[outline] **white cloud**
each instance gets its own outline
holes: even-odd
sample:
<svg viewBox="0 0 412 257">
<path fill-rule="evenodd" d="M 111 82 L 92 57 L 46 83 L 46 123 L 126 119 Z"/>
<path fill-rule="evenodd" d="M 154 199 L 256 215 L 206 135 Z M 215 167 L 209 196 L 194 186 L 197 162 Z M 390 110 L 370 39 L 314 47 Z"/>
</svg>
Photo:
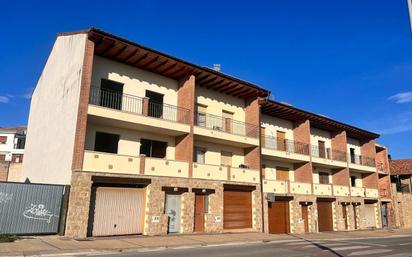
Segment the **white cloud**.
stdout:
<svg viewBox="0 0 412 257">
<path fill-rule="evenodd" d="M 393 116 L 390 120 L 386 120 L 386 121 L 381 120 L 382 124 L 387 124 L 387 126 L 383 128 L 379 129 L 377 129 L 378 133 L 384 135 L 395 134 L 412 131 L 412 112 L 408 111 L 409 112 L 403 112 L 397 115 Z M 388 125 L 389 122 L 389 127 Z"/>
<path fill-rule="evenodd" d="M 407 103 L 412 102 L 412 91 L 407 92 L 399 93 L 389 97 L 388 100 L 392 100 L 396 102 L 397 103 Z"/>
<path fill-rule="evenodd" d="M 10 97 L 8 96 L 0 96 L 0 103 L 8 103 L 10 101 Z"/>
</svg>

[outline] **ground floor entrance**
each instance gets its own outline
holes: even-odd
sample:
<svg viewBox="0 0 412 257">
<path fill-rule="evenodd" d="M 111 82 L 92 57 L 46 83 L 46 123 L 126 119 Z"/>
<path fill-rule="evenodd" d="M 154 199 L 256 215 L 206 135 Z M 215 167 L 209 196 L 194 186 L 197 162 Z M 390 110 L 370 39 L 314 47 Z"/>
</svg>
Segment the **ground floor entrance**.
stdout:
<svg viewBox="0 0 412 257">
<path fill-rule="evenodd" d="M 252 228 L 252 193 L 250 190 L 239 188 L 224 188 L 223 211 L 223 229 L 237 229 Z"/>
<path fill-rule="evenodd" d="M 144 204 L 145 198 L 145 189 L 143 188 L 106 187 L 95 187 L 93 190 L 93 197 L 91 205 L 91 217 L 90 221 L 91 229 L 91 236 L 98 236 L 123 235 L 132 234 L 139 234 L 143 233 L 144 212 L 145 208 Z"/>
<path fill-rule="evenodd" d="M 318 222 L 318 228 L 319 232 L 328 231 L 333 231 L 333 222 L 332 207 L 332 203 L 334 202 L 328 201 L 317 201 Z"/>
<path fill-rule="evenodd" d="M 276 201 L 272 202 L 268 202 L 268 211 L 269 229 L 269 233 L 274 234 L 285 233 L 289 233 L 290 231 L 290 226 L 289 205 L 289 201 Z"/>
<path fill-rule="evenodd" d="M 376 226 L 376 217 L 375 208 L 375 204 L 369 203 L 365 203 L 364 207 L 364 211 L 365 227 L 368 228 L 375 228 Z"/>
</svg>

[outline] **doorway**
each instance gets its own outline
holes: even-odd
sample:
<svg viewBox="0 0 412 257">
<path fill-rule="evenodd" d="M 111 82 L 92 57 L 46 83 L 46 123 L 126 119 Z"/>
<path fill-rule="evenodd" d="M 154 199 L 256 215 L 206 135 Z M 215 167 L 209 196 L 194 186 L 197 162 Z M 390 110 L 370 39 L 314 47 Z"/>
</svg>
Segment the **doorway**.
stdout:
<svg viewBox="0 0 412 257">
<path fill-rule="evenodd" d="M 347 206 L 346 204 L 342 204 L 341 206 L 342 210 L 342 217 L 344 224 L 345 230 L 348 230 L 348 221 L 347 217 L 348 219 L 347 212 Z"/>
<path fill-rule="evenodd" d="M 159 93 L 147 90 L 146 91 L 145 96 L 149 98 L 148 115 L 148 116 L 152 117 L 161 118 L 163 117 L 163 111 L 164 113 L 163 106 L 163 99 L 164 95 Z"/>
<path fill-rule="evenodd" d="M 388 227 L 388 204 L 386 203 L 382 203 L 381 208 L 382 224 L 383 227 Z"/>
<path fill-rule="evenodd" d="M 302 218 L 302 219 L 304 223 L 304 231 L 305 233 L 309 233 L 309 206 L 306 204 L 301 204 Z"/>
<path fill-rule="evenodd" d="M 194 232 L 204 232 L 205 230 L 205 215 L 208 211 L 208 195 L 204 194 L 195 194 L 195 205 L 194 224 Z"/>
<path fill-rule="evenodd" d="M 165 212 L 168 216 L 168 233 L 179 233 L 180 231 L 180 200 L 181 198 L 179 194 L 166 194 L 166 201 Z"/>
<path fill-rule="evenodd" d="M 289 233 L 289 228 L 290 224 L 289 217 L 289 201 L 277 201 L 273 202 L 268 202 L 269 233 L 273 234 L 288 233 Z"/>
</svg>

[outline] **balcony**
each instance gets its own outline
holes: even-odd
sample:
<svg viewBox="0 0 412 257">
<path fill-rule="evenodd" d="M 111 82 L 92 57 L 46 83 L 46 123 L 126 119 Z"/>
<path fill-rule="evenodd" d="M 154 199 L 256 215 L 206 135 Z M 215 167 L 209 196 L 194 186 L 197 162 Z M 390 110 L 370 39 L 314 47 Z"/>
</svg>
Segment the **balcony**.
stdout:
<svg viewBox="0 0 412 257">
<path fill-rule="evenodd" d="M 331 196 L 333 195 L 332 186 L 333 185 L 327 184 L 313 184 L 313 193 L 314 195 L 323 196 Z"/>
<path fill-rule="evenodd" d="M 216 143 L 227 144 L 235 146 L 245 147 L 258 146 L 259 144 L 259 127 L 255 125 L 222 117 L 205 113 L 198 112 L 195 113 L 194 122 L 195 122 L 194 133 L 196 137 L 200 138 L 205 141 Z"/>
<path fill-rule="evenodd" d="M 365 189 L 365 197 L 372 198 L 378 198 L 379 196 L 379 194 L 378 189 L 366 188 Z"/>
<path fill-rule="evenodd" d="M 351 196 L 360 197 L 364 197 L 365 195 L 365 188 L 361 187 L 351 187 Z"/>
<path fill-rule="evenodd" d="M 350 190 L 348 186 L 334 185 L 333 186 L 333 195 L 336 196 L 350 196 Z"/>
<path fill-rule="evenodd" d="M 181 177 L 188 178 L 189 164 L 186 162 L 153 158 L 141 156 L 139 157 L 108 153 L 89 151 L 84 152 L 83 171 L 117 174 L 140 175 L 158 176 L 177 177 Z"/>
<path fill-rule="evenodd" d="M 173 136 L 181 135 L 190 132 L 190 110 L 183 108 L 167 104 L 151 102 L 148 98 L 142 98 L 135 96 L 107 90 L 102 90 L 98 88 L 92 87 L 90 97 L 88 110 L 89 118 L 92 122 L 103 125 L 120 127 L 128 129 L 147 130 L 156 133 L 160 133 Z"/>
<path fill-rule="evenodd" d="M 329 168 L 336 168 L 338 167 L 343 168 L 347 167 L 346 153 L 342 151 L 334 150 L 330 148 L 323 148 L 316 145 L 311 145 L 311 150 L 312 162 L 321 166 Z"/>
<path fill-rule="evenodd" d="M 263 192 L 267 192 L 279 194 L 288 194 L 289 192 L 289 190 L 288 181 L 281 181 L 271 180 L 265 179 L 263 182 Z"/>
<path fill-rule="evenodd" d="M 290 193 L 295 194 L 307 195 L 311 195 L 312 193 L 312 184 L 307 183 L 295 182 L 289 182 L 290 184 Z"/>
<path fill-rule="evenodd" d="M 287 139 L 278 139 L 274 137 L 262 136 L 261 142 L 262 146 L 262 155 L 265 155 L 266 158 L 282 161 L 290 162 L 294 163 L 303 162 L 310 162 L 309 149 L 309 144 L 302 143 Z"/>
<path fill-rule="evenodd" d="M 360 155 L 353 154 L 349 154 L 348 156 L 349 162 L 349 168 L 360 172 L 376 172 L 375 160 L 373 158 L 367 157 Z"/>
<path fill-rule="evenodd" d="M 212 180 L 230 181 L 248 183 L 260 183 L 259 171 L 257 170 L 242 168 L 230 167 L 217 165 L 194 163 L 193 166 L 193 173 L 192 178 Z"/>
</svg>

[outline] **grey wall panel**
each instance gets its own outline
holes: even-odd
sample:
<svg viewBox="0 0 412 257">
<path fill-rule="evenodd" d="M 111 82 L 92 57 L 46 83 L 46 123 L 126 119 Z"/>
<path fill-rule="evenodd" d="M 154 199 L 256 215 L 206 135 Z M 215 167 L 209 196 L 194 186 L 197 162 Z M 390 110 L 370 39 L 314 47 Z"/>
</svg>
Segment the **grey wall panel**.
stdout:
<svg viewBox="0 0 412 257">
<path fill-rule="evenodd" d="M 58 231 L 64 186 L 60 185 L 29 184 L 0 182 L 0 234 L 11 234 L 15 235 L 22 234 L 48 234 L 57 233 Z"/>
</svg>

